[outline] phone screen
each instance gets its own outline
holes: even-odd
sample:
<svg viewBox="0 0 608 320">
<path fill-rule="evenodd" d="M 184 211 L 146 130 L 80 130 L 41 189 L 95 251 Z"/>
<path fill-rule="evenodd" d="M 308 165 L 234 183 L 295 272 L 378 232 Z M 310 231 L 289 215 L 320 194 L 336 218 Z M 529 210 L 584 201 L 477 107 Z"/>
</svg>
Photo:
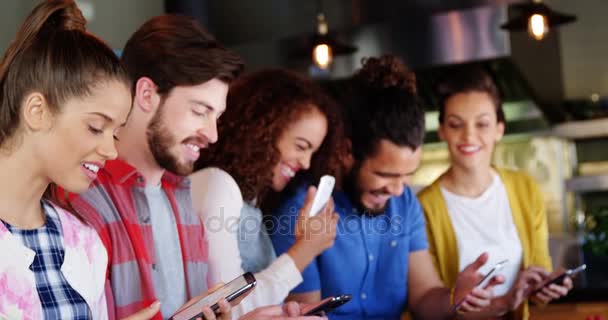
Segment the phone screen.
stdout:
<svg viewBox="0 0 608 320">
<path fill-rule="evenodd" d="M 542 289 L 552 284 L 556 284 L 561 285 L 566 277 L 573 277 L 586 269 L 586 264 L 583 264 L 575 268 L 569 269 L 562 273 L 547 281 L 538 289 L 534 291 L 533 291 L 531 295 L 534 295 L 541 291 L 542 291 Z"/>
<path fill-rule="evenodd" d="M 225 297 L 228 302 L 231 302 L 250 290 L 256 285 L 256 280 L 252 273 L 246 273 L 236 278 L 212 293 L 202 298 L 196 302 L 172 316 L 171 319 L 176 320 L 188 320 L 202 316 L 201 309 L 205 306 L 209 306 L 215 312 L 219 311 L 218 301 Z"/>
<path fill-rule="evenodd" d="M 314 305 L 303 308 L 301 313 L 305 316 L 321 316 L 324 314 L 328 313 L 350 301 L 353 296 L 346 294 L 342 295 L 333 297 L 329 297 L 320 301 L 320 302 Z"/>
</svg>

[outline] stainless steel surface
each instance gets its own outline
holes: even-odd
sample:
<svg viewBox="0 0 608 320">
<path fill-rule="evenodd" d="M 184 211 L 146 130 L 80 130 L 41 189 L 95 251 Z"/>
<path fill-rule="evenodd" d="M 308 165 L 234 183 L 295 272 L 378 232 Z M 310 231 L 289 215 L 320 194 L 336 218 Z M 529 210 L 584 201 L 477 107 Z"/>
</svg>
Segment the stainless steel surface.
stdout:
<svg viewBox="0 0 608 320">
<path fill-rule="evenodd" d="M 608 174 L 602 174 L 604 175 L 586 176 L 579 176 L 567 179 L 565 183 L 566 187 L 566 191 L 581 192 L 599 191 L 603 191 L 608 190 Z"/>
</svg>

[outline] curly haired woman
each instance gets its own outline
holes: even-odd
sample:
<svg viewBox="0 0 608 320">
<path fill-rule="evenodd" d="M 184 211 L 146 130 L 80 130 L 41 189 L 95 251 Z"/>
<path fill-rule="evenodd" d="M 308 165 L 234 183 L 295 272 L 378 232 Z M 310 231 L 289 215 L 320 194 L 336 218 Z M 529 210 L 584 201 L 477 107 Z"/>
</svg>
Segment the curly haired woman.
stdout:
<svg viewBox="0 0 608 320">
<path fill-rule="evenodd" d="M 233 310 L 233 316 L 237 317 L 259 306 L 281 303 L 292 289 L 302 281 L 301 272 L 316 256 L 332 245 L 335 237 L 337 219 L 332 200 L 321 214 L 308 218 L 307 213 L 315 191 L 313 187 L 308 190 L 308 198 L 298 217 L 297 241 L 286 253 L 277 258 L 268 234 L 262 223 L 263 216 L 260 206 L 270 193 L 283 191 L 291 180 L 306 173 L 316 180 L 321 173 L 336 174 L 340 167 L 337 157 L 342 149 L 339 145 L 342 140 L 342 128 L 337 109 L 330 99 L 311 81 L 292 72 L 280 69 L 270 69 L 252 73 L 236 81 L 231 87 L 227 101 L 227 110 L 218 127 L 218 133 L 221 138 L 197 163 L 197 168 L 204 168 L 191 176 L 193 205 L 206 224 L 206 237 L 209 243 L 209 258 L 211 281 L 229 281 L 246 271 L 256 273 L 257 289 Z"/>
</svg>

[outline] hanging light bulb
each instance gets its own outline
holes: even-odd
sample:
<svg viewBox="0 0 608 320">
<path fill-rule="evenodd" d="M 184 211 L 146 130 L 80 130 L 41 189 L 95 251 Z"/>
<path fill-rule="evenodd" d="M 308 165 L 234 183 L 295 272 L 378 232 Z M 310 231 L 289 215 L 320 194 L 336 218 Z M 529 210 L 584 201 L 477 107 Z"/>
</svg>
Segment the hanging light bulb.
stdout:
<svg viewBox="0 0 608 320">
<path fill-rule="evenodd" d="M 322 41 L 327 39 L 328 27 L 325 17 L 323 13 L 319 13 L 317 16 L 317 36 L 319 40 L 317 44 L 313 47 L 312 57 L 313 61 L 319 68 L 323 69 L 327 69 L 330 65 L 333 59 L 333 54 L 331 46 L 325 41 Z"/>
<path fill-rule="evenodd" d="M 325 44 L 317 44 L 313 50 L 313 61 L 319 68 L 324 69 L 328 68 L 331 63 L 333 59 L 332 49 L 329 45 Z"/>
<path fill-rule="evenodd" d="M 528 32 L 533 39 L 538 40 L 542 40 L 549 31 L 549 27 L 547 22 L 547 18 L 543 15 L 537 13 L 530 16 L 528 23 Z"/>
<path fill-rule="evenodd" d="M 531 37 L 536 40 L 540 40 L 544 39 L 548 32 L 553 28 L 576 21 L 576 16 L 556 11 L 550 8 L 540 0 L 531 0 L 533 1 L 514 4 L 510 6 L 513 10 L 515 14 L 505 23 L 501 25 L 501 28 L 512 31 L 527 31 Z"/>
</svg>

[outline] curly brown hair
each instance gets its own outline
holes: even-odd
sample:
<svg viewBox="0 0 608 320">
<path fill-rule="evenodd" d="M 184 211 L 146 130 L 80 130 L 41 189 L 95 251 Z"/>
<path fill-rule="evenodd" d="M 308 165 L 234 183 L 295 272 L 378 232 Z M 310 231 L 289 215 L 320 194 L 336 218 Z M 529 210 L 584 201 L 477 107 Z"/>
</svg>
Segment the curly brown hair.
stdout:
<svg viewBox="0 0 608 320">
<path fill-rule="evenodd" d="M 221 168 L 230 174 L 238 184 L 244 199 L 248 202 L 256 198 L 258 204 L 262 203 L 272 184 L 272 170 L 280 158 L 280 153 L 276 146 L 278 140 L 287 127 L 305 113 L 315 108 L 327 118 L 328 126 L 327 134 L 318 151 L 312 157 L 310 170 L 307 174 L 315 181 L 323 174 L 330 174 L 340 178 L 342 167 L 340 159 L 345 149 L 342 120 L 336 105 L 313 81 L 288 70 L 280 69 L 264 69 L 238 78 L 231 86 L 228 94 L 226 111 L 220 120 L 218 126 L 219 141 L 208 149 L 195 164 L 195 171 L 210 166 Z"/>
</svg>

